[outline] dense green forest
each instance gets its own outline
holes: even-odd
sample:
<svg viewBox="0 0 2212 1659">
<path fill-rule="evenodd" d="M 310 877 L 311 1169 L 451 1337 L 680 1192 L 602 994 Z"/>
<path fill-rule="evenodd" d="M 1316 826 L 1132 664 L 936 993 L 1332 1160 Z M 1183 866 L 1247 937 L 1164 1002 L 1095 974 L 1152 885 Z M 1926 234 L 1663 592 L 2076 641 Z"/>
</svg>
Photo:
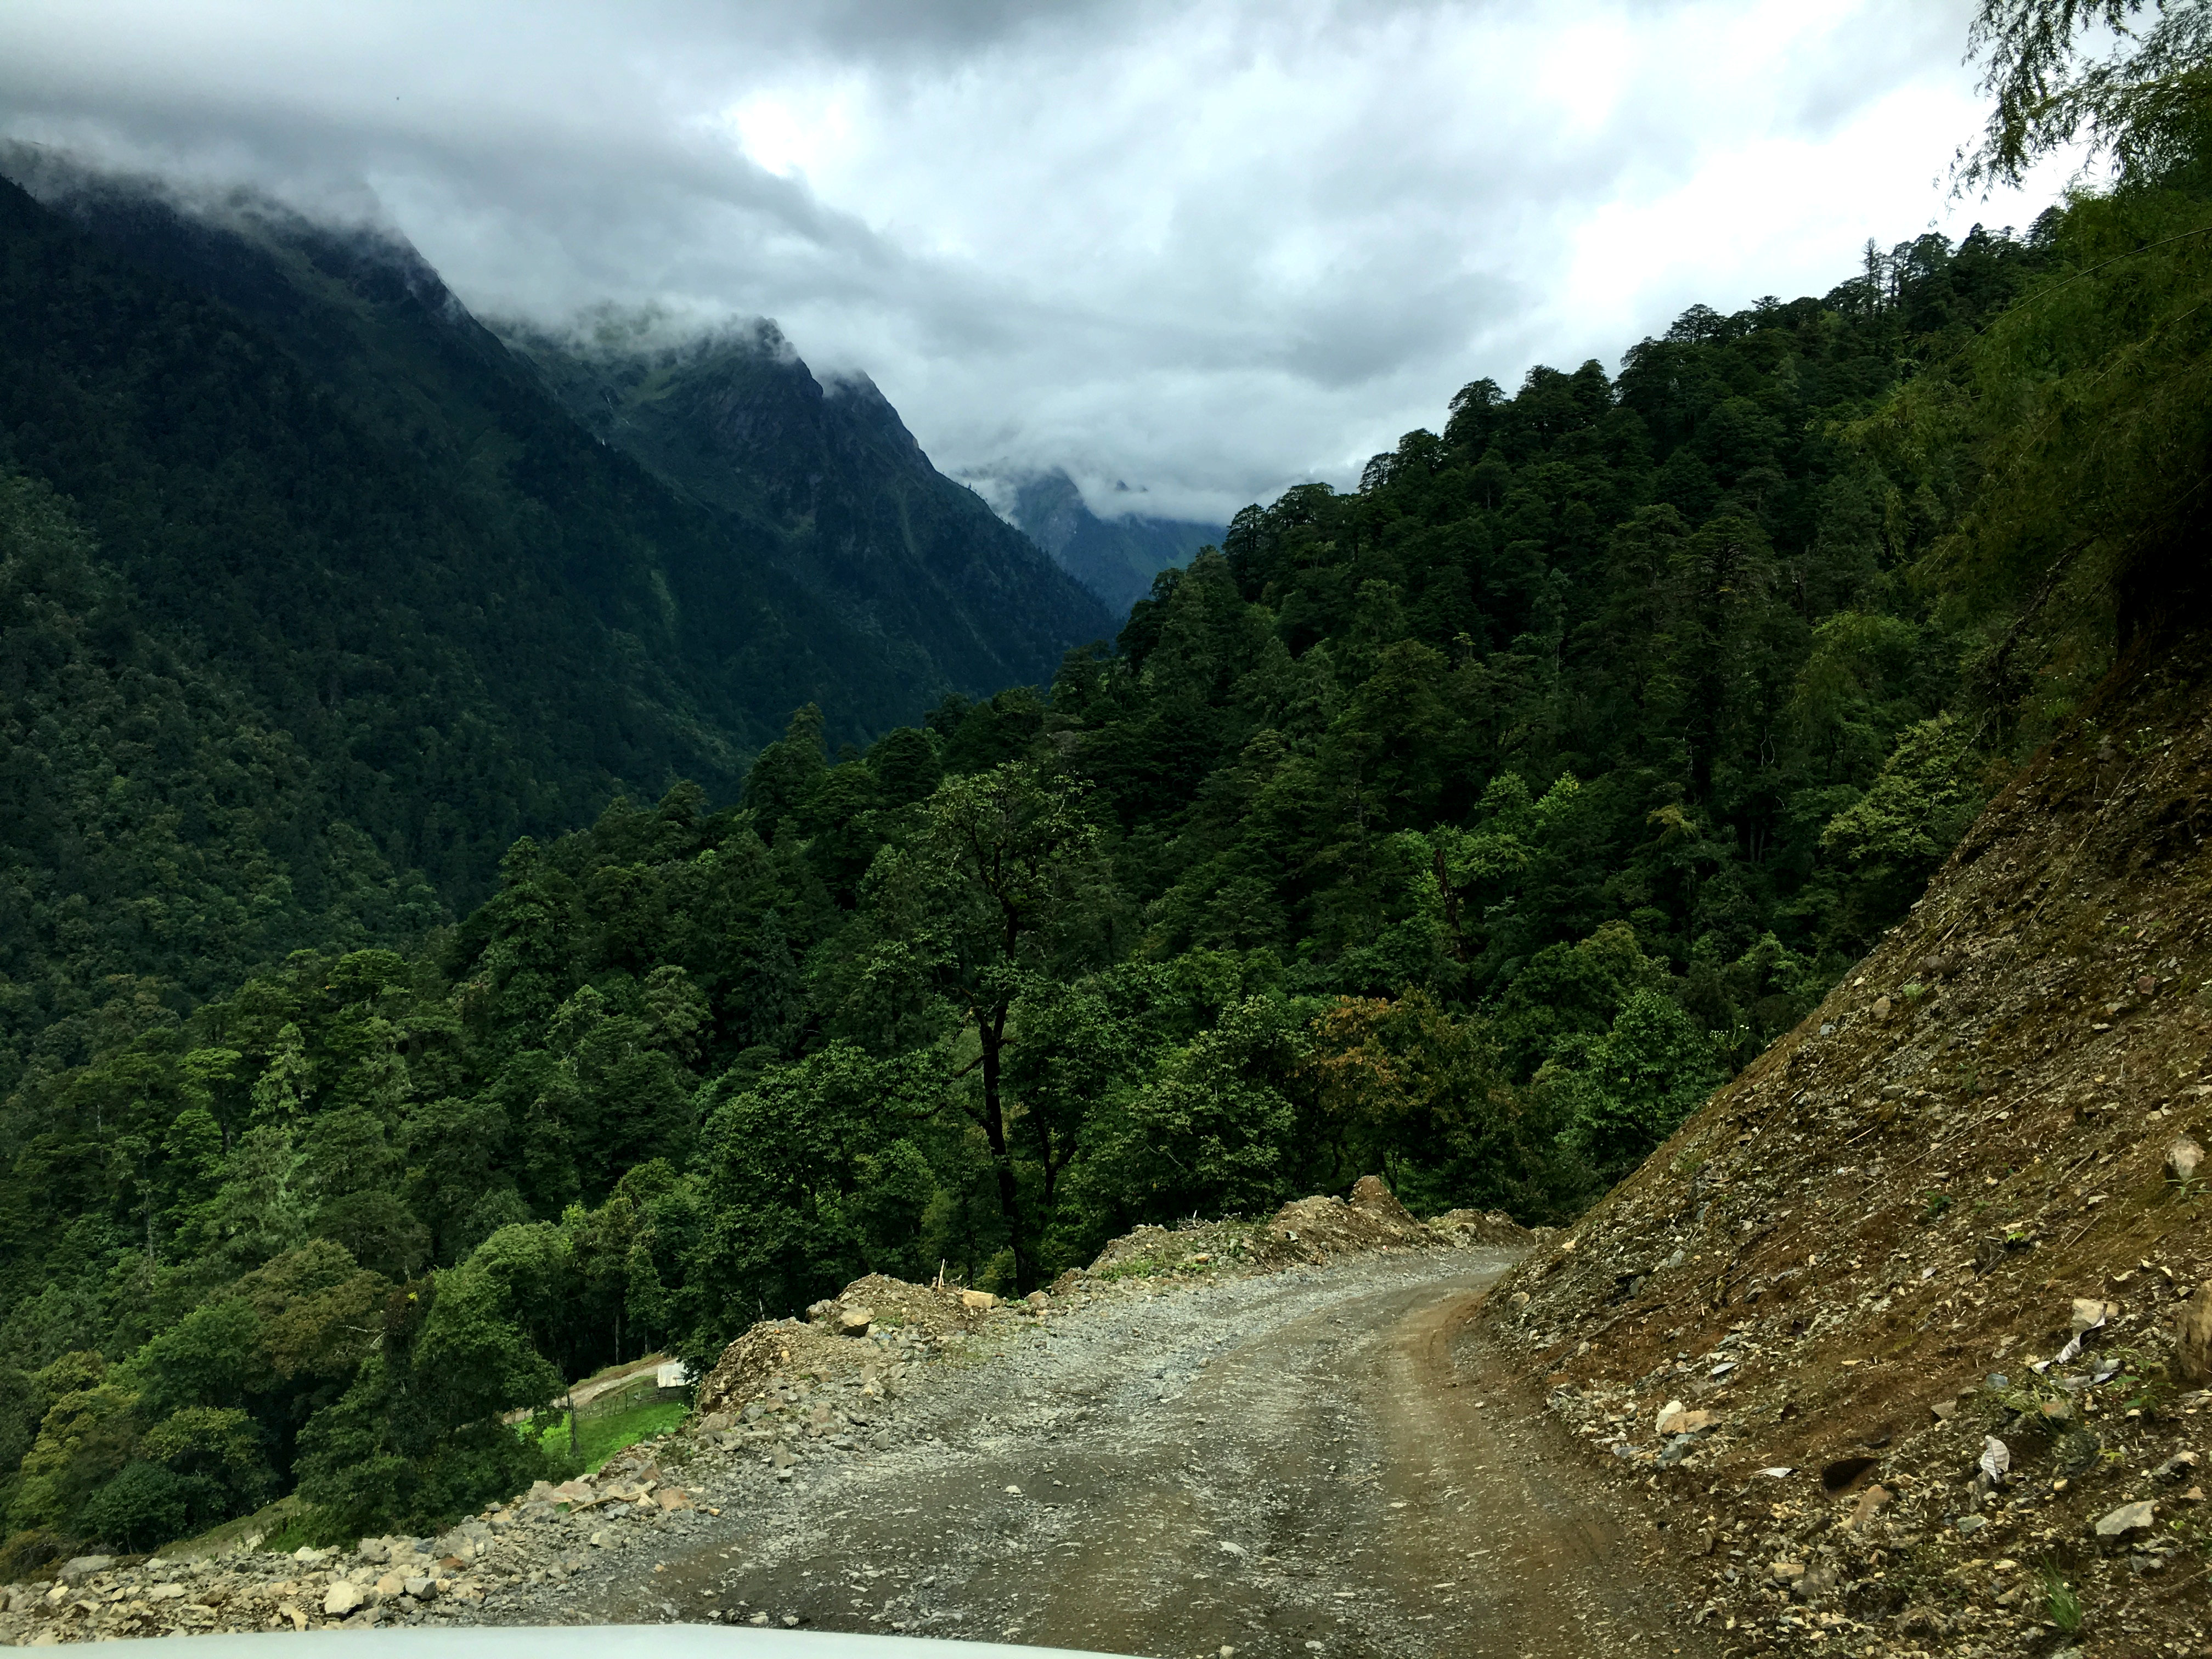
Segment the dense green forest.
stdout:
<svg viewBox="0 0 2212 1659">
<path fill-rule="evenodd" d="M 512 840 L 586 823 L 613 793 L 691 778 L 726 801 L 796 704 L 817 703 L 840 737 L 865 738 L 918 715 L 951 688 L 981 692 L 1048 672 L 1064 647 L 1105 631 L 1106 612 L 969 493 L 935 473 L 879 397 L 860 423 L 874 447 L 757 443 L 756 480 L 805 480 L 824 560 L 875 534 L 856 592 L 823 593 L 787 568 L 776 529 L 686 498 L 571 419 L 532 368 L 470 317 L 411 249 L 385 236 L 316 227 L 253 198 L 187 214 L 145 181 L 94 179 L 23 149 L 6 149 L 0 167 L 34 180 L 66 213 L 0 179 L 0 470 L 14 558 L 4 582 L 7 711 L 0 716 L 0 1085 L 82 1062 L 130 1028 L 162 1022 L 295 947 L 419 940 L 426 926 L 482 901 Z M 749 404 L 751 431 L 842 432 L 802 363 L 778 359 L 774 385 Z M 914 525 L 915 546 L 884 544 L 882 519 Z"/>
<path fill-rule="evenodd" d="M 2203 618 L 2212 200 L 2193 100 L 2169 101 L 2165 137 L 2021 235 L 1920 238 L 1819 298 L 1688 313 L 1607 374 L 1534 368 L 1514 394 L 1478 381 L 1342 494 L 1310 485 L 1237 515 L 1219 550 L 1162 576 L 1111 648 L 1070 653 L 1048 688 L 943 701 L 923 724 L 832 755 L 819 709 L 803 707 L 720 811 L 695 783 L 610 805 L 588 830 L 510 846 L 489 900 L 413 951 L 358 947 L 343 930 L 191 1010 L 116 1029 L 86 1065 L 27 1069 L 0 1114 L 0 1487 L 18 1565 L 85 1538 L 146 1546 L 295 1488 L 324 1534 L 428 1522 L 550 1470 L 548 1454 L 497 1420 L 611 1358 L 665 1346 L 696 1357 L 869 1269 L 1025 1290 L 1134 1222 L 1256 1210 L 1379 1170 L 1415 1208 L 1503 1205 L 1527 1221 L 1571 1217 L 1809 1004 L 1902 912 L 1984 797 L 2115 659 Z M 287 750 L 225 732 L 227 685 L 152 650 L 119 654 L 69 504 L 18 483 L 4 500 L 0 592 L 84 694 L 47 705 L 11 686 L 10 735 L 42 719 L 263 767 L 281 804 Z M 404 907 L 410 883 L 334 844 L 329 891 Z M 220 776 L 175 815 L 230 807 Z M 2030 82 L 2065 73 L 2027 32 Z"/>
</svg>

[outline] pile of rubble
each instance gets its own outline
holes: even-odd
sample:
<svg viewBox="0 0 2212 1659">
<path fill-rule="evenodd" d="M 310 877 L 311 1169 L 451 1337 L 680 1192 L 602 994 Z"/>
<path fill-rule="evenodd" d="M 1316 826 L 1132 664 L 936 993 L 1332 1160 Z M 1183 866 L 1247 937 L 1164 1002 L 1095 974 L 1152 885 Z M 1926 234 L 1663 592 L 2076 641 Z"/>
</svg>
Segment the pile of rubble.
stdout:
<svg viewBox="0 0 2212 1659">
<path fill-rule="evenodd" d="M 23 1583 L 9 1588 L 0 1638 L 17 1645 L 164 1634 L 362 1626 L 388 1620 L 411 1624 L 465 1613 L 484 1601 L 498 1535 L 486 1523 L 476 1521 L 434 1539 L 400 1537 L 365 1539 L 351 1552 L 303 1547 L 289 1555 L 264 1551 L 260 1536 L 250 1536 L 223 1552 L 198 1559 L 76 1558 L 62 1565 L 51 1583 Z"/>
<path fill-rule="evenodd" d="M 1658 1507 L 1692 1575 L 1698 1615 L 1737 1654 L 1817 1639 L 1972 1654 L 2094 1637 L 2212 1656 L 2202 1469 L 2212 1360 L 2212 1194 L 2201 1149 L 2212 1132 L 2212 730 L 2203 646 L 2140 674 L 1992 804 L 1914 910 L 1806 1021 L 1714 1098 L 1569 1235 L 1540 1244 L 1492 1297 L 1490 1331 L 1548 1385 L 1553 1409 L 1632 1493 Z"/>
<path fill-rule="evenodd" d="M 613 1568 L 628 1553 L 699 1525 L 701 1513 L 716 1514 L 698 1480 L 727 1473 L 726 1462 L 699 1460 L 689 1443 L 667 1437 L 630 1449 L 593 1475 L 553 1486 L 544 1482 L 432 1538 L 365 1538 L 352 1550 L 301 1548 L 288 1555 L 265 1550 L 255 1534 L 198 1560 L 81 1557 L 62 1565 L 52 1583 L 14 1585 L 0 1613 L 0 1641 L 19 1645 L 167 1634 L 322 1629 L 483 1622 L 534 1587 L 572 1577 L 596 1563 Z M 701 1464 L 683 1485 L 663 1473 L 664 1456 Z"/>
<path fill-rule="evenodd" d="M 1265 1221 L 1193 1221 L 1179 1227 L 1141 1226 L 1108 1244 L 1085 1271 L 1064 1275 L 1054 1291 L 1081 1290 L 1087 1282 L 1133 1277 L 1217 1276 L 1225 1273 L 1267 1273 L 1293 1266 L 1323 1264 L 1334 1256 L 1370 1251 L 1474 1245 L 1521 1245 L 1550 1236 L 1552 1229 L 1524 1230 L 1502 1212 L 1453 1211 L 1425 1224 L 1406 1211 L 1378 1177 L 1367 1175 L 1356 1182 L 1349 1199 L 1321 1194 L 1290 1202 Z"/>
<path fill-rule="evenodd" d="M 744 1416 L 756 1404 L 771 1416 L 802 1378 L 850 1377 L 871 1401 L 886 1397 L 921 1365 L 972 1338 L 1000 1307 L 1000 1298 L 988 1291 L 911 1285 L 881 1274 L 856 1280 L 836 1297 L 814 1304 L 805 1320 L 783 1319 L 757 1323 L 726 1349 L 696 1392 L 696 1405 L 702 1421 Z M 725 1431 L 731 1424 L 717 1420 L 709 1431 Z"/>
</svg>

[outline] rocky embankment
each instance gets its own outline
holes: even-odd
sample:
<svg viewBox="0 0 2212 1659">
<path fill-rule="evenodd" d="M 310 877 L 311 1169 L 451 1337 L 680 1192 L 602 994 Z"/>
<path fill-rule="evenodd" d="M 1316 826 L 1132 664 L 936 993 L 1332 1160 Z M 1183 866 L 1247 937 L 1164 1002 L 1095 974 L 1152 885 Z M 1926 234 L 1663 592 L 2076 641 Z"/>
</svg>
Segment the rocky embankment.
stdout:
<svg viewBox="0 0 2212 1659">
<path fill-rule="evenodd" d="M 1807 1021 L 1725 1089 L 1570 1234 L 1533 1253 L 1491 1300 L 1491 1334 L 1551 1387 L 1550 1407 L 1629 1496 L 1662 1516 L 1701 1587 L 1695 1618 L 1739 1654 L 1784 1646 L 1887 1652 L 2212 1654 L 2212 1516 L 2203 1500 L 2212 1417 L 2212 1173 L 2203 1161 L 2212 1117 L 2212 668 L 2202 647 L 2139 667 L 1994 801 L 1911 913 Z"/>
<path fill-rule="evenodd" d="M 1526 1243 L 1534 1237 L 1502 1215 L 1462 1212 L 1419 1223 L 1370 1176 L 1346 1200 L 1300 1200 L 1266 1220 L 1144 1229 L 1112 1243 L 1092 1267 L 1015 1304 L 981 1292 L 867 1277 L 809 1310 L 808 1319 L 764 1322 L 731 1346 L 698 1389 L 698 1409 L 680 1431 L 630 1448 L 592 1476 L 533 1488 L 430 1538 L 365 1538 L 355 1548 L 272 1553 L 250 1534 L 200 1559 L 79 1557 L 51 1579 L 10 1587 L 0 1620 L 0 1641 L 28 1644 L 176 1633 L 538 1621 L 635 1585 L 651 1586 L 671 1559 L 702 1550 L 726 1514 L 755 1513 L 807 1478 L 893 1450 L 927 1462 L 934 1402 L 968 1389 L 990 1392 L 993 1364 L 1058 1322 L 1118 1313 L 1178 1288 L 1321 1267 L 1346 1256 Z M 769 1613 L 728 1608 L 708 1615 L 764 1625 Z"/>
</svg>

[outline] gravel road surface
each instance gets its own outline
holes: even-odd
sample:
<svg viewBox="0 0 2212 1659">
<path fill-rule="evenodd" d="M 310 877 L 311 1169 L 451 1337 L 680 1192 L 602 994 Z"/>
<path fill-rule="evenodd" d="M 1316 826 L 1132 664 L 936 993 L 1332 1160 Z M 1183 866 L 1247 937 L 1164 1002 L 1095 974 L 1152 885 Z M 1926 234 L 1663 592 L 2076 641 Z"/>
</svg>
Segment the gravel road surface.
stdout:
<svg viewBox="0 0 2212 1659">
<path fill-rule="evenodd" d="M 574 1576 L 503 1596 L 489 1618 L 501 1623 L 702 1620 L 1001 1641 L 1157 1656 L 1553 1656 L 1702 1654 L 1701 1637 L 1675 1613 L 1650 1523 L 1617 1513 L 1542 1416 L 1535 1388 L 1510 1376 L 1466 1324 L 1514 1252 L 1476 1248 L 1356 1255 L 1316 1268 L 1100 1297 L 1078 1311 L 978 1344 L 899 1411 L 893 1443 L 840 1458 L 811 1458 L 781 1483 L 754 1456 L 705 1490 L 723 1512 L 617 1552 L 589 1551 Z"/>
</svg>

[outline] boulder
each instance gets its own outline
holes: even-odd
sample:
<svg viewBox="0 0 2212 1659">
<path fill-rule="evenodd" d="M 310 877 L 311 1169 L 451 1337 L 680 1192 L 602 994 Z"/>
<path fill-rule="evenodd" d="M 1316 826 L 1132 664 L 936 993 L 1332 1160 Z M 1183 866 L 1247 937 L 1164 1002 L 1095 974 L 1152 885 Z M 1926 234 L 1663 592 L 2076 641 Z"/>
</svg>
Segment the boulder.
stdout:
<svg viewBox="0 0 2212 1659">
<path fill-rule="evenodd" d="M 873 1309 L 866 1307 L 850 1307 L 842 1310 L 837 1316 L 837 1328 L 842 1334 L 851 1337 L 865 1337 L 869 1334 L 876 1316 Z"/>
<path fill-rule="evenodd" d="M 58 1575 L 63 1583 L 75 1585 L 96 1574 L 108 1571 L 115 1565 L 113 1558 L 104 1555 L 88 1555 L 71 1559 L 64 1564 Z"/>
<path fill-rule="evenodd" d="M 368 1600 L 367 1594 L 360 1587 L 347 1580 L 338 1579 L 330 1585 L 324 1596 L 323 1611 L 327 1617 L 343 1618 L 357 1611 Z"/>
<path fill-rule="evenodd" d="M 2177 1378 L 2186 1386 L 2203 1386 L 2212 1382 L 2212 1279 L 2200 1285 L 2181 1310 L 2176 1323 L 2174 1364 Z"/>
<path fill-rule="evenodd" d="M 960 1300 L 963 1309 L 987 1311 L 997 1306 L 999 1299 L 994 1294 L 984 1291 L 969 1289 L 960 1291 Z"/>
</svg>

